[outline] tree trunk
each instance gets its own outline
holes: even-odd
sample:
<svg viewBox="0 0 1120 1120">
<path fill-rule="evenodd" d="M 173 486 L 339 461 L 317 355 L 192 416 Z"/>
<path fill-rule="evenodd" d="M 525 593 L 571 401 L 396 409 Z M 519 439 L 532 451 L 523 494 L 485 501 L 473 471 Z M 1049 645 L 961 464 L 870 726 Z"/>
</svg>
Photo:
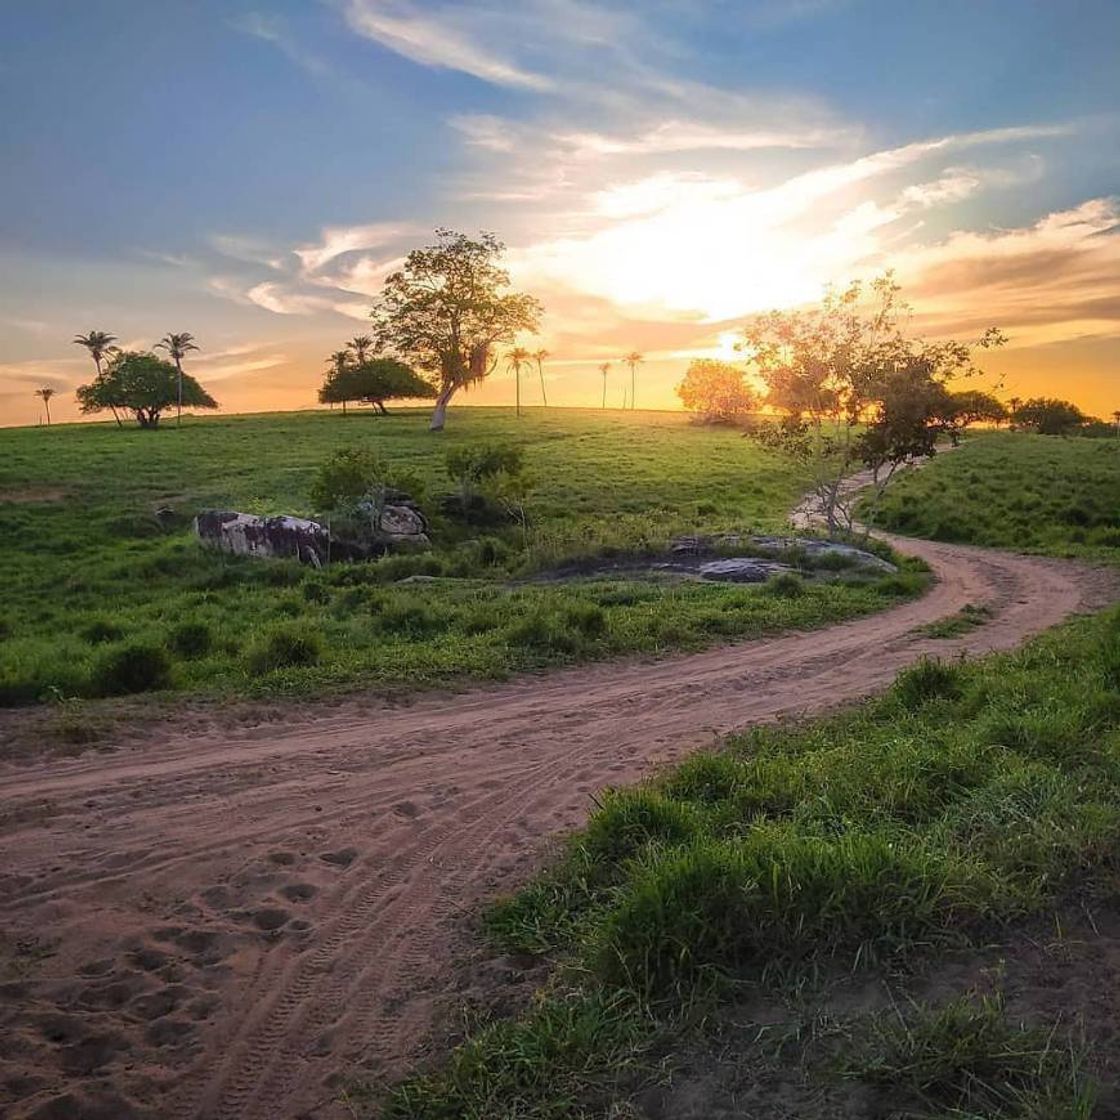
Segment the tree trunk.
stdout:
<svg viewBox="0 0 1120 1120">
<path fill-rule="evenodd" d="M 457 388 L 455 385 L 448 385 L 439 392 L 429 426 L 429 431 L 440 431 L 444 429 L 448 405 Z"/>
<path fill-rule="evenodd" d="M 542 396 L 542 403 L 543 407 L 547 407 L 547 398 L 545 386 L 545 382 L 541 365 L 538 362 L 538 371 Z M 1120 432 L 1120 422 L 1118 422 L 1118 432 Z"/>
</svg>

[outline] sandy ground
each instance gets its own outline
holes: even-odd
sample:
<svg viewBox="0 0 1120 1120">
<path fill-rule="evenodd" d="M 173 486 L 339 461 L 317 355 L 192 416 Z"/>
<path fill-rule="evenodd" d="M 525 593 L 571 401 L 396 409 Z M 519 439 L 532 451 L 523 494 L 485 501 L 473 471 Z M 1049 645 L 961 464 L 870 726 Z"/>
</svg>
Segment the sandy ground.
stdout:
<svg viewBox="0 0 1120 1120">
<path fill-rule="evenodd" d="M 1006 649 L 1073 613 L 1101 606 L 1118 594 L 1114 576 L 1070 563 L 918 541 L 894 542 L 932 564 L 940 581 L 924 599 L 837 627 L 651 662 L 607 663 L 384 710 L 343 706 L 329 719 L 250 733 L 173 738 L 70 759 L 9 763 L 0 772 L 0 1115 L 58 1120 L 125 1120 L 129 1117 L 254 1120 L 348 1115 L 336 1100 L 342 1077 L 400 1073 L 446 1008 L 451 949 L 466 911 L 481 897 L 515 884 L 539 856 L 548 836 L 582 821 L 595 790 L 637 779 L 653 767 L 753 722 L 819 710 L 882 689 L 900 668 L 927 652 L 944 657 Z M 952 615 L 968 603 L 989 605 L 993 619 L 962 638 L 938 641 L 914 634 L 915 626 Z"/>
</svg>

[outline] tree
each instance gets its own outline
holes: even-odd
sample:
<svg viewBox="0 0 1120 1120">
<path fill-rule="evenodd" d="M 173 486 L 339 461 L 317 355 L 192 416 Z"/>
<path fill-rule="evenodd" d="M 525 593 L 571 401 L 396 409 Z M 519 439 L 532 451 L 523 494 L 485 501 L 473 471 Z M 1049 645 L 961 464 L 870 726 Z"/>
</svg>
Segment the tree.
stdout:
<svg viewBox="0 0 1120 1120">
<path fill-rule="evenodd" d="M 53 388 L 47 387 L 43 387 L 35 390 L 35 394 L 42 399 L 45 406 L 48 427 L 51 423 L 50 404 L 50 400 L 56 392 Z"/>
<path fill-rule="evenodd" d="M 675 389 L 685 408 L 698 414 L 704 421 L 714 423 L 727 423 L 752 411 L 758 406 L 754 394 L 745 382 L 745 371 L 727 362 L 704 358 L 691 361 L 682 380 Z"/>
<path fill-rule="evenodd" d="M 635 408 L 636 386 L 636 369 L 644 360 L 644 356 L 640 353 L 636 351 L 632 351 L 623 358 L 623 362 L 630 368 L 631 376 L 630 409 Z"/>
<path fill-rule="evenodd" d="M 513 370 L 515 378 L 515 405 L 516 415 L 520 418 L 521 410 L 520 375 L 522 367 L 530 362 L 532 357 L 529 351 L 523 347 L 517 347 L 507 354 L 507 367 Z"/>
<path fill-rule="evenodd" d="M 602 408 L 606 409 L 607 385 L 607 379 L 610 368 L 610 363 L 603 362 L 598 367 L 602 377 Z"/>
<path fill-rule="evenodd" d="M 175 365 L 150 352 L 115 351 L 102 376 L 89 385 L 80 386 L 76 393 L 82 413 L 91 413 L 114 407 L 133 411 L 140 428 L 155 429 L 163 412 L 180 401 L 189 407 L 202 408 L 217 408 L 217 403 L 193 377 L 179 371 Z"/>
<path fill-rule="evenodd" d="M 200 349 L 193 340 L 193 335 L 188 332 L 168 333 L 157 343 L 155 348 L 165 350 L 174 363 L 177 373 L 177 392 L 176 401 L 177 407 L 176 426 L 180 426 L 183 400 L 183 379 L 182 360 L 189 351 L 196 351 Z"/>
<path fill-rule="evenodd" d="M 382 415 L 387 414 L 386 401 L 395 399 L 432 398 L 437 392 L 430 383 L 418 375 L 407 365 L 394 358 L 372 358 L 359 364 L 349 360 L 349 350 L 334 353 L 329 360 L 329 370 L 318 395 L 321 403 L 342 403 L 344 414 L 347 401 L 358 401 L 370 404 Z"/>
<path fill-rule="evenodd" d="M 1007 419 L 1009 414 L 1005 405 L 991 394 L 978 390 L 966 390 L 951 393 L 952 403 L 959 421 L 964 428 L 975 423 L 990 423 L 998 426 Z"/>
<path fill-rule="evenodd" d="M 977 373 L 973 351 L 1002 345 L 1003 337 L 994 327 L 972 344 L 952 340 L 933 342 L 907 337 L 899 324 L 906 310 L 890 272 L 874 281 L 870 303 L 864 299 L 861 285 L 855 282 L 842 292 L 829 291 L 816 309 L 772 312 L 757 318 L 745 328 L 743 346 L 767 387 L 766 404 L 785 415 L 780 424 L 760 428 L 758 437 L 800 457 L 810 467 L 814 494 L 831 535 L 852 528 L 852 494 L 844 481 L 860 466 L 869 469 L 872 503 L 876 501 L 896 470 L 912 460 L 933 455 L 938 438 L 945 435 L 956 441 L 963 424 L 947 385 L 957 377 Z"/>
<path fill-rule="evenodd" d="M 102 363 L 105 357 L 115 350 L 116 336 L 97 330 L 91 330 L 85 335 L 78 335 L 73 339 L 73 343 L 84 346 L 89 352 L 94 362 L 97 373 L 97 379 L 101 381 L 103 374 Z M 107 405 L 110 409 L 119 427 L 123 426 L 114 403 L 110 401 Z"/>
<path fill-rule="evenodd" d="M 1118 436 L 1120 436 L 1120 410 L 1116 410 L 1111 415 Z"/>
<path fill-rule="evenodd" d="M 365 362 L 367 354 L 373 346 L 373 340 L 371 336 L 367 335 L 359 335 L 349 341 L 346 345 L 348 350 L 352 351 L 359 365 Z"/>
<path fill-rule="evenodd" d="M 1029 399 L 1014 410 L 1013 419 L 1016 427 L 1030 429 L 1041 435 L 1067 435 L 1089 423 L 1091 418 L 1085 414 L 1073 403 L 1059 399 L 1038 397 Z"/>
<path fill-rule="evenodd" d="M 487 377 L 497 365 L 497 346 L 513 342 L 519 333 L 536 331 L 542 307 L 534 297 L 509 291 L 509 275 L 500 262 L 506 247 L 491 233 L 482 233 L 477 240 L 446 229 L 437 229 L 435 244 L 410 252 L 401 268 L 387 277 L 382 292 L 371 311 L 375 352 L 398 356 L 428 377 L 438 391 L 429 429 L 439 432 L 445 425 L 447 407 L 455 393 Z"/>
<path fill-rule="evenodd" d="M 543 372 L 543 362 L 550 357 L 550 353 L 545 349 L 541 348 L 532 353 L 532 358 L 535 363 L 538 370 L 539 381 L 542 394 L 542 405 L 547 408 L 547 397 Z"/>
</svg>

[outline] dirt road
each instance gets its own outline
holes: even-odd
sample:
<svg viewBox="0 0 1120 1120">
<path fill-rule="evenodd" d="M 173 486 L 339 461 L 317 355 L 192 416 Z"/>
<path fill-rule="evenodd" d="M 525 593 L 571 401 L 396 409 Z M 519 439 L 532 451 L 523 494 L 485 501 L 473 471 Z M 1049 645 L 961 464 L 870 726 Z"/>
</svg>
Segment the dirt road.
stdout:
<svg viewBox="0 0 1120 1120">
<path fill-rule="evenodd" d="M 779 715 L 819 710 L 885 687 L 897 670 L 927 651 L 946 656 L 1006 649 L 1073 613 L 1100 606 L 1118 592 L 1112 577 L 1073 564 L 917 541 L 896 542 L 932 564 L 941 582 L 920 601 L 834 628 L 651 662 L 598 665 L 374 712 L 364 709 L 266 736 L 169 741 L 73 759 L 11 765 L 0 773 L 0 951 L 0 1113 L 17 1117 L 122 1120 L 131 1115 L 198 1120 L 256 1120 L 334 1116 L 337 1079 L 360 1068 L 376 1074 L 401 1070 L 432 1025 L 457 920 L 479 896 L 516 881 L 550 834 L 580 822 L 594 790 L 633 779 L 724 732 Z M 989 605 L 993 619 L 958 640 L 937 641 L 914 634 L 915 626 L 951 615 L 968 603 Z"/>
</svg>

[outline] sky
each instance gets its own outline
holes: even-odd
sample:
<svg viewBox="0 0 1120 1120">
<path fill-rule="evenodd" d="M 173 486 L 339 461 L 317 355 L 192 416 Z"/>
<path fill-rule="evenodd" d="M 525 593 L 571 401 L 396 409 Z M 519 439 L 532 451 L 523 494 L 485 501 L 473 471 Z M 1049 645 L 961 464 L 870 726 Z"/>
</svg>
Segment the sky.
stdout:
<svg viewBox="0 0 1120 1120">
<path fill-rule="evenodd" d="M 366 328 L 372 297 L 409 248 L 428 243 L 435 227 L 494 231 L 506 243 L 513 282 L 546 305 L 540 336 L 522 342 L 553 354 L 546 367 L 549 404 L 598 406 L 601 362 L 610 362 L 609 403 L 620 406 L 629 383 L 621 355 L 642 351 L 637 406 L 675 407 L 673 389 L 692 356 L 735 358 L 736 334 L 752 313 L 815 301 L 826 286 L 894 269 L 914 310 L 910 329 L 925 336 L 972 339 L 994 324 L 1010 336 L 1008 346 L 987 360 L 987 384 L 1008 396 L 1061 395 L 1102 416 L 1120 408 L 1120 2 L 1112 0 L 510 0 L 6 0 L 0 21 L 0 426 L 40 422 L 39 386 L 55 388 L 55 421 L 78 418 L 73 392 L 94 370 L 74 334 L 106 329 L 128 347 L 147 348 L 168 331 L 191 331 L 202 348 L 187 365 L 229 412 L 313 407 L 326 356 Z M 503 369 L 465 401 L 511 403 L 514 383 Z"/>
</svg>

